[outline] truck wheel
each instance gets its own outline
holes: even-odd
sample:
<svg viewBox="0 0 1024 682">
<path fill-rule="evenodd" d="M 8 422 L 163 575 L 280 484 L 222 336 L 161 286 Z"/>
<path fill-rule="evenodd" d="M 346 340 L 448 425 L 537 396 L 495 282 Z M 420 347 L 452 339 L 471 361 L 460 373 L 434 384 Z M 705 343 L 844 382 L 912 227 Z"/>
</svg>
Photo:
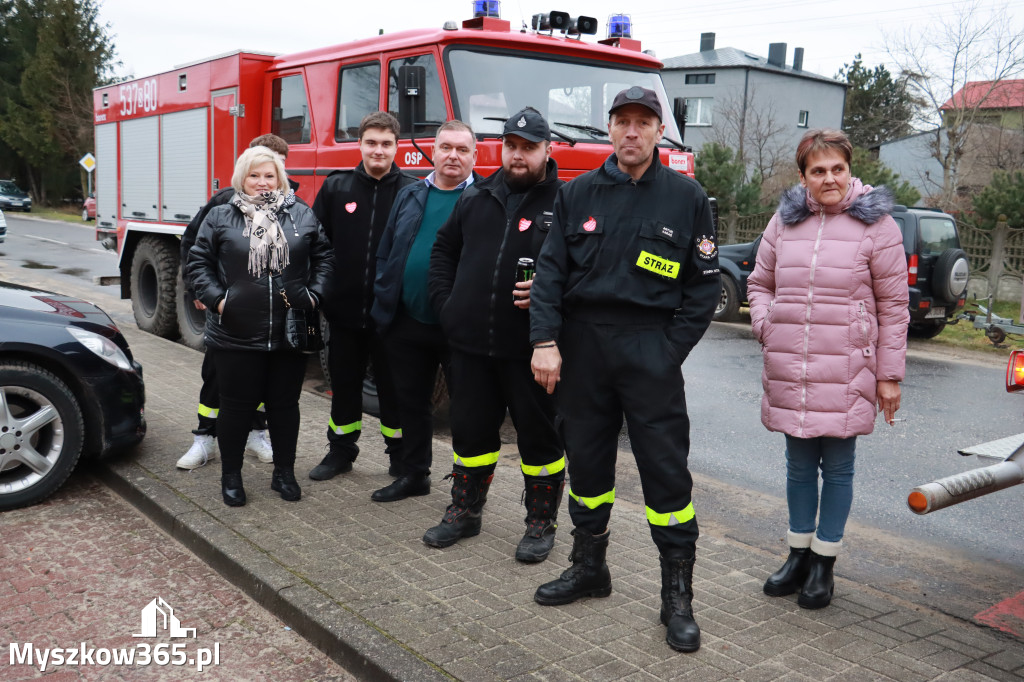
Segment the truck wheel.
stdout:
<svg viewBox="0 0 1024 682">
<path fill-rule="evenodd" d="M 193 349 L 202 351 L 205 347 L 204 335 L 205 331 L 206 311 L 197 309 L 194 305 L 192 298 L 188 293 L 183 279 L 179 276 L 176 298 L 176 312 L 181 343 Z"/>
<path fill-rule="evenodd" d="M 81 409 L 73 393 L 61 379 L 40 366 L 22 362 L 0 363 L 0 430 L 5 435 L 0 441 L 0 511 L 34 504 L 48 497 L 64 483 L 79 460 L 84 442 L 84 427 Z"/>
<path fill-rule="evenodd" d="M 960 249 L 948 249 L 938 256 L 933 269 L 932 284 L 932 290 L 933 296 L 944 304 L 949 305 L 955 304 L 967 288 L 969 276 L 969 263 L 966 253 Z"/>
<path fill-rule="evenodd" d="M 130 278 L 133 313 L 138 326 L 142 330 L 165 338 L 176 339 L 179 333 L 176 306 L 177 283 L 179 278 L 179 254 L 177 246 L 157 237 L 147 236 L 140 240 L 132 261 Z"/>
<path fill-rule="evenodd" d="M 739 304 L 737 283 L 728 275 L 722 274 L 721 279 L 721 296 L 713 317 L 714 321 L 735 321 L 738 317 Z"/>
</svg>

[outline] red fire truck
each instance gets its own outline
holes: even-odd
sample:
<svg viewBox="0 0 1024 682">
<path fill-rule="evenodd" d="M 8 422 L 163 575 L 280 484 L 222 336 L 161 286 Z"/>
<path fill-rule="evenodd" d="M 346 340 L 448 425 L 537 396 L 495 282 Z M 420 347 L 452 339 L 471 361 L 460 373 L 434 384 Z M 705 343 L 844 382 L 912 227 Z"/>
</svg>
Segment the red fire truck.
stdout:
<svg viewBox="0 0 1024 682">
<path fill-rule="evenodd" d="M 683 116 L 682 99 L 669 104 L 659 72 L 662 63 L 641 50 L 621 15 L 609 21 L 609 37 L 595 44 L 582 41 L 579 33 L 596 33 L 597 20 L 556 12 L 533 16 L 533 29 L 513 30 L 509 22 L 492 15 L 494 0 L 481 0 L 479 15 L 458 25 L 451 21 L 436 29 L 406 31 L 284 56 L 239 51 L 180 66 L 169 71 L 96 89 L 94 94 L 96 158 L 97 238 L 118 251 L 122 298 L 131 298 L 136 321 L 143 330 L 201 347 L 204 315 L 185 302 L 179 267 L 179 243 L 185 226 L 215 190 L 229 185 L 235 159 L 253 137 L 270 131 L 289 142 L 288 174 L 300 183 L 298 194 L 310 204 L 329 173 L 354 167 L 361 161 L 356 136 L 361 117 L 379 109 L 396 115 L 403 131 L 396 159 L 401 169 L 424 177 L 432 168 L 429 160 L 435 131 L 442 122 L 456 117 L 470 124 L 479 137 L 477 171 L 486 176 L 500 166 L 500 134 L 505 118 L 527 104 L 540 109 L 553 131 L 552 152 L 566 180 L 598 166 L 610 152 L 606 112 L 617 91 L 637 84 L 657 91 L 668 119 L 660 154 L 665 165 L 692 176 L 694 155 L 679 143 Z"/>
</svg>

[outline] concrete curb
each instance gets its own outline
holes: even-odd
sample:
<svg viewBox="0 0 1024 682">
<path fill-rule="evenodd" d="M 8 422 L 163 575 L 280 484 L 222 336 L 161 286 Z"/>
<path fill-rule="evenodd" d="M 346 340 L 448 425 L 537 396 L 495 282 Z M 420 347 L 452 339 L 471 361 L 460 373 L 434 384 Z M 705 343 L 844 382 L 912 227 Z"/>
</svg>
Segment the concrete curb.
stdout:
<svg viewBox="0 0 1024 682">
<path fill-rule="evenodd" d="M 428 682 L 453 679 L 411 652 L 401 643 L 368 624 L 363 619 L 284 568 L 250 542 L 166 485 L 144 468 L 131 460 L 121 458 L 98 463 L 95 472 L 108 487 L 134 506 L 165 531 L 262 606 L 278 617 L 307 640 L 360 679 L 401 682 L 412 680 Z"/>
</svg>

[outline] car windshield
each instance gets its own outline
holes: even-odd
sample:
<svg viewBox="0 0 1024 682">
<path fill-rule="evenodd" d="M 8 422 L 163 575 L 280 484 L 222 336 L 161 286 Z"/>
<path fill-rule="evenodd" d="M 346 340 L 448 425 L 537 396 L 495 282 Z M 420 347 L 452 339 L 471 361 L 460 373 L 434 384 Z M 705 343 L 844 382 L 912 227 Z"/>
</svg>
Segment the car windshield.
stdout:
<svg viewBox="0 0 1024 682">
<path fill-rule="evenodd" d="M 531 106 L 541 111 L 554 133 L 577 140 L 607 141 L 607 111 L 616 94 L 626 88 L 638 85 L 655 91 L 666 114 L 672 111 L 659 74 L 654 71 L 635 70 L 598 63 L 567 62 L 517 54 L 487 52 L 463 48 L 451 48 L 447 54 L 457 116 L 470 124 L 475 132 L 490 135 L 500 135 L 507 117 L 526 106 Z M 669 114 L 665 121 L 665 137 L 679 140 L 677 127 Z"/>
<path fill-rule="evenodd" d="M 0 192 L 7 194 L 21 193 L 17 187 L 13 182 L 9 181 L 0 181 Z"/>
<path fill-rule="evenodd" d="M 955 249 L 960 247 L 957 231 L 954 221 L 947 217 L 920 217 L 920 255 L 938 255 L 949 249 Z"/>
</svg>

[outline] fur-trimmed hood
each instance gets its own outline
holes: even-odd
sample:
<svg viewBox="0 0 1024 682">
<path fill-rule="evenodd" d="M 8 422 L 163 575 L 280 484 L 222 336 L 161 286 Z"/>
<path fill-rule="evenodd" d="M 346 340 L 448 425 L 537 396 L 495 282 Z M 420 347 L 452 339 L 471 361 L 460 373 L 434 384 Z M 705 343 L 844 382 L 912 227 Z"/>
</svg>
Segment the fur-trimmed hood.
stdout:
<svg viewBox="0 0 1024 682">
<path fill-rule="evenodd" d="M 784 225 L 793 225 L 803 221 L 824 208 L 826 213 L 831 214 L 842 212 L 869 225 L 873 225 L 891 212 L 895 202 L 892 194 L 889 189 L 883 186 L 875 188 L 869 185 L 863 185 L 858 178 L 851 178 L 849 190 L 841 203 L 831 207 L 823 207 L 807 195 L 806 187 L 798 185 L 783 192 L 777 211 Z"/>
</svg>

